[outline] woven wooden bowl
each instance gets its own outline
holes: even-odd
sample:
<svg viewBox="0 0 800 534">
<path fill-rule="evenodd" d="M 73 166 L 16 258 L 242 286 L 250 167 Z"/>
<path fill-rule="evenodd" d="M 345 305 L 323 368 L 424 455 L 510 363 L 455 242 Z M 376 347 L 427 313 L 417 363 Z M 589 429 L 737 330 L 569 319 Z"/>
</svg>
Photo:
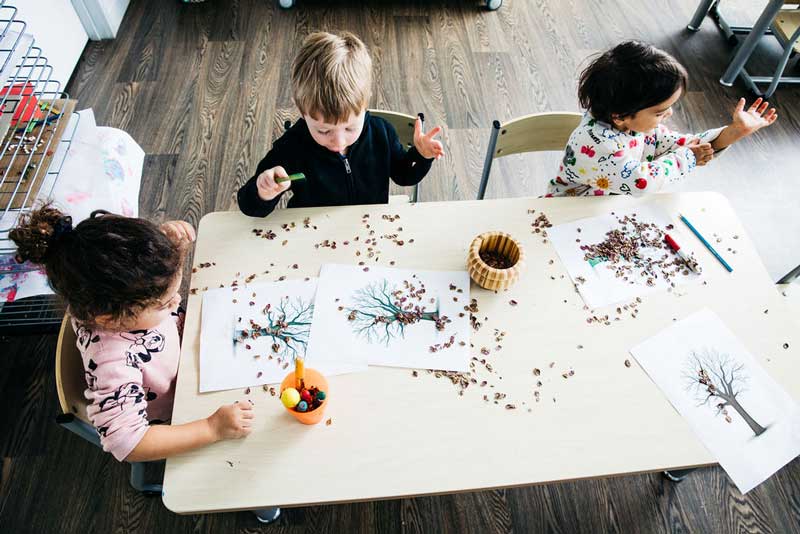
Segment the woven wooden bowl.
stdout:
<svg viewBox="0 0 800 534">
<path fill-rule="evenodd" d="M 468 271 L 472 280 L 483 288 L 490 290 L 502 290 L 507 288 L 517 281 L 522 271 L 525 267 L 525 252 L 521 245 L 507 233 L 494 231 L 481 234 L 473 240 L 468 253 L 467 262 Z M 507 258 L 510 268 L 500 269 L 489 266 L 480 256 L 481 252 L 494 252 Z"/>
</svg>

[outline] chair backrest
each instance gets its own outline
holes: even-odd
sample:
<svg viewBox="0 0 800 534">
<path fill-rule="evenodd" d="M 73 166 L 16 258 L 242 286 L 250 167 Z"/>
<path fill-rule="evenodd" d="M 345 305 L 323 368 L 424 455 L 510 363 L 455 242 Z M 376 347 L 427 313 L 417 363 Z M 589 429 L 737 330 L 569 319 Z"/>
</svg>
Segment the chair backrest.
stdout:
<svg viewBox="0 0 800 534">
<path fill-rule="evenodd" d="M 72 414 L 79 419 L 90 424 L 87 412 L 88 401 L 84 394 L 87 386 L 82 358 L 76 344 L 77 338 L 71 324 L 71 318 L 69 314 L 65 314 L 60 330 L 56 352 L 56 384 L 59 402 L 62 413 L 67 414 Z"/>
<path fill-rule="evenodd" d="M 492 165 L 494 159 L 514 154 L 541 151 L 563 151 L 570 136 L 582 119 L 582 114 L 573 112 L 547 112 L 529 115 L 517 118 L 503 124 L 495 120 L 493 123 L 477 197 L 478 201 L 484 198 Z"/>
<path fill-rule="evenodd" d="M 370 114 L 382 118 L 390 123 L 394 128 L 401 143 L 407 149 L 413 145 L 415 122 L 417 117 L 391 111 L 376 109 L 369 109 Z"/>
<path fill-rule="evenodd" d="M 582 117 L 581 113 L 561 112 L 553 112 L 551 113 L 540 113 L 521 117 L 500 125 L 497 141 L 494 150 L 493 157 L 497 158 L 518 153 L 541 151 L 563 151 L 570 136 L 580 122 Z"/>
</svg>

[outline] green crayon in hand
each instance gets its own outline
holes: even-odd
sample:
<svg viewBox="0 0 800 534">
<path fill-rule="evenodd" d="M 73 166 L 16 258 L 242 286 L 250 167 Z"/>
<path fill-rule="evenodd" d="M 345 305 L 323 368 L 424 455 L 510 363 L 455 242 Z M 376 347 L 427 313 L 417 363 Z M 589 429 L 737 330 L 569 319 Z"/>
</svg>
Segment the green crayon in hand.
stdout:
<svg viewBox="0 0 800 534">
<path fill-rule="evenodd" d="M 276 183 L 280 183 L 284 182 L 289 181 L 301 180 L 306 178 L 304 174 L 302 173 L 296 173 L 294 174 L 290 174 L 288 177 L 284 178 L 276 178 Z"/>
</svg>

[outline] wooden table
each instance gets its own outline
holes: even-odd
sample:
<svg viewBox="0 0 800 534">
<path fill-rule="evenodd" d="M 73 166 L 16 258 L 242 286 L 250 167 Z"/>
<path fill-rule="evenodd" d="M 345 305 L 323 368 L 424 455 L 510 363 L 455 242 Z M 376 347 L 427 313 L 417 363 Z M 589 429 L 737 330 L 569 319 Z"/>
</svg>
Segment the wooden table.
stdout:
<svg viewBox="0 0 800 534">
<path fill-rule="evenodd" d="M 715 244 L 735 269 L 729 275 L 686 229 L 676 223 L 675 238 L 698 253 L 709 282 L 645 297 L 635 317 L 626 312 L 616 321 L 616 308 L 587 311 L 550 243 L 531 231 L 534 218 L 542 211 L 556 224 L 643 203 L 635 198 L 520 199 L 283 210 L 258 220 L 233 212 L 208 214 L 200 223 L 194 263 L 215 262 L 211 267 L 197 269 L 190 285 L 199 292 L 190 294 L 173 417 L 176 424 L 207 416 L 222 404 L 245 398 L 253 399 L 257 417 L 252 434 L 244 440 L 223 442 L 167 460 L 163 502 L 175 513 L 191 513 L 333 503 L 477 490 L 704 465 L 715 461 L 631 356 L 627 349 L 704 306 L 715 310 L 781 385 L 800 398 L 800 377 L 797 360 L 800 332 L 727 200 L 714 192 L 650 196 L 672 214 L 685 213 L 709 238 L 716 232 L 724 241 Z M 506 230 L 523 243 L 528 255 L 528 270 L 511 290 L 497 294 L 472 286 L 472 295 L 479 302 L 480 331 L 472 334 L 473 355 L 492 363 L 494 374 L 479 364 L 474 378 L 490 385 L 471 384 L 461 396 L 450 380 L 422 371 L 414 378 L 410 369 L 372 367 L 365 373 L 330 377 L 330 425 L 302 426 L 286 414 L 279 401 L 261 388 L 198 394 L 199 331 L 202 290 L 258 274 L 253 282 L 315 276 L 323 262 L 356 263 L 354 236 L 367 236 L 360 219 L 368 212 L 377 236 L 403 226 L 404 247 L 381 240 L 382 265 L 394 259 L 397 267 L 442 270 L 462 269 L 472 236 L 491 229 Z M 273 241 L 254 236 L 253 228 L 272 229 L 278 235 Z M 611 325 L 586 322 L 590 316 L 610 314 Z M 337 241 L 337 249 L 313 246 L 327 239 Z M 399 213 L 401 219 L 391 224 L 380 216 Z M 499 344 L 493 337 L 496 328 L 508 333 Z M 306 216 L 317 229 L 303 227 Z M 495 392 L 508 395 L 494 404 Z M 297 223 L 288 233 L 281 224 Z M 491 350 L 489 357 L 481 354 L 483 346 Z"/>
</svg>

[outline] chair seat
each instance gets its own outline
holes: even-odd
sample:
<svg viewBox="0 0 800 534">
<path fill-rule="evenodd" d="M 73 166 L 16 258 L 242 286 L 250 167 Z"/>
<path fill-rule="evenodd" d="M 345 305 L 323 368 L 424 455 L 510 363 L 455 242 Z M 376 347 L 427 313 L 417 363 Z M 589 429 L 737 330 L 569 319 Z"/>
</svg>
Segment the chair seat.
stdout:
<svg viewBox="0 0 800 534">
<path fill-rule="evenodd" d="M 786 10 L 781 10 L 776 17 L 773 25 L 773 29 L 775 34 L 784 46 L 785 46 L 800 26 L 800 8 Z M 800 53 L 800 39 L 793 44 L 794 51 Z"/>
</svg>

